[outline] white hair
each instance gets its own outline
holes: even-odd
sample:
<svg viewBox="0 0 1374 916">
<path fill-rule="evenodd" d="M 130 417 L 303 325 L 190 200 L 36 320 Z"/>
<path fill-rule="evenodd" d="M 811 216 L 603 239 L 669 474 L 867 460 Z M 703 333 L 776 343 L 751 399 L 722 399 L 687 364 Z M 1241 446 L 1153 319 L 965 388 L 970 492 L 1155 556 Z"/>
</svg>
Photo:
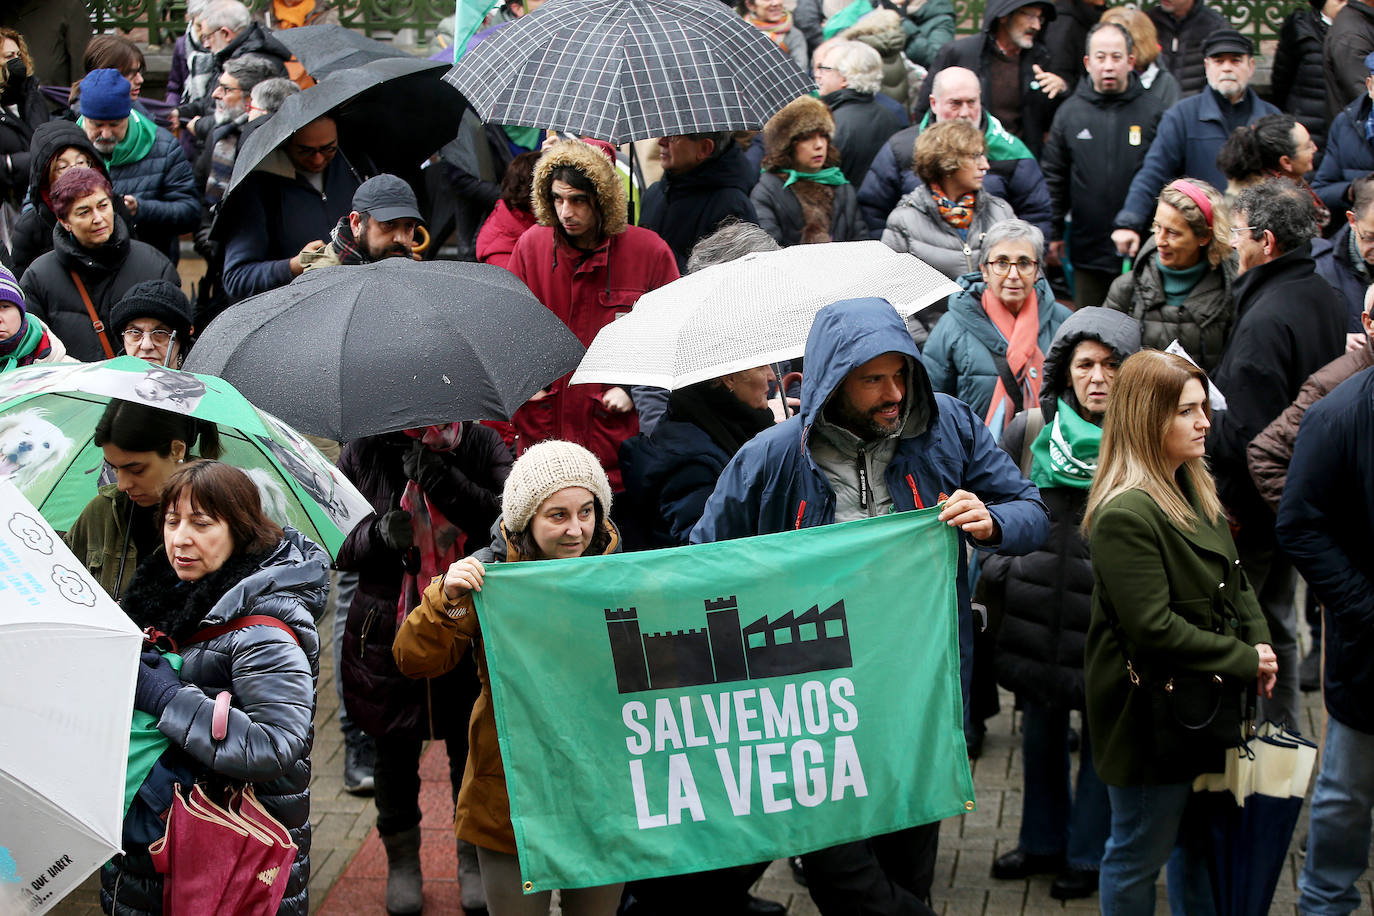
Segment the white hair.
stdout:
<svg viewBox="0 0 1374 916">
<path fill-rule="evenodd" d="M 236 34 L 249 26 L 252 21 L 252 14 L 248 7 L 238 0 L 212 0 L 205 8 L 201 17 L 202 29 L 209 33 L 225 27 Z"/>
<path fill-rule="evenodd" d="M 877 51 L 865 43 L 853 40 L 840 40 L 830 47 L 825 58 L 827 64 L 832 67 L 846 79 L 848 87 L 858 92 L 869 93 L 877 93 L 881 87 L 882 69 L 882 59 Z"/>
</svg>

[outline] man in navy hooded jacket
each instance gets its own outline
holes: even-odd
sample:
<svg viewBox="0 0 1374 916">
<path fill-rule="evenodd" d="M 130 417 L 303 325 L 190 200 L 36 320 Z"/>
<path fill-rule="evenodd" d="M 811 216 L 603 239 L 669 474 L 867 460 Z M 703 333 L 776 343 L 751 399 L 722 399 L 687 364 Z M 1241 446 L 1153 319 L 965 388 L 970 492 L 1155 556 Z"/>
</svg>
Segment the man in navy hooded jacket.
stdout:
<svg viewBox="0 0 1374 916">
<path fill-rule="evenodd" d="M 817 313 L 806 344 L 801 413 L 754 437 L 727 465 L 691 537 L 692 543 L 714 542 L 945 504 L 940 517 L 979 548 L 1017 555 L 1038 547 L 1048 534 L 1048 512 L 1034 485 L 1026 481 L 970 408 L 950 396 L 935 393 L 903 321 L 889 303 L 878 298 L 836 301 Z M 810 892 L 821 912 L 925 913 L 934 871 L 938 822 L 811 853 L 803 857 Z M 958 585 L 962 674 L 967 708 L 973 630 L 965 552 L 960 550 Z M 890 875 L 884 867 L 900 862 Z"/>
</svg>

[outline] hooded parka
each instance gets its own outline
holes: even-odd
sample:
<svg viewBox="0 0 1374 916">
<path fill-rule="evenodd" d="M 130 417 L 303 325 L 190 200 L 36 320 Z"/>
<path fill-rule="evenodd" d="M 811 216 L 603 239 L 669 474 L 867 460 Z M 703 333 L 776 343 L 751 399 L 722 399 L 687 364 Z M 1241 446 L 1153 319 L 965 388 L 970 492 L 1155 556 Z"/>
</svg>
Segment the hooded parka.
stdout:
<svg viewBox="0 0 1374 916">
<path fill-rule="evenodd" d="M 1104 305 L 1130 315 L 1142 323 L 1142 347 L 1164 350 L 1176 338 L 1188 354 L 1207 372 L 1214 372 L 1220 363 L 1224 349 L 1229 341 L 1236 311 L 1232 288 L 1236 278 L 1236 260 L 1229 256 L 1217 266 L 1207 270 L 1180 306 L 1170 306 L 1166 300 L 1154 239 L 1151 235 L 1143 243 L 1135 259 L 1132 270 L 1113 281 Z"/>
<path fill-rule="evenodd" d="M 278 916 L 307 916 L 310 863 L 310 755 L 318 674 L 319 639 L 314 621 L 323 614 L 328 588 L 328 555 L 294 529 L 286 528 L 282 540 L 254 565 L 244 553 L 234 553 L 220 569 L 244 573 L 234 581 L 212 580 L 214 573 L 195 583 L 181 584 L 161 550 L 143 561 L 125 596 L 124 607 L 135 620 L 143 619 L 155 609 L 179 598 L 201 619 L 196 629 L 228 623 L 249 615 L 271 616 L 288 625 L 296 638 L 275 627 L 260 625 L 232 630 L 205 641 L 180 647 L 182 685 L 163 711 L 156 727 L 197 773 L 231 784 L 251 783 L 259 800 L 289 831 L 298 850 Z M 101 870 L 101 904 L 109 913 L 112 894 L 118 893 L 116 916 L 161 913 L 162 879 L 154 870 L 146 847 L 128 849 Z M 210 734 L 216 697 L 225 690 L 232 696 L 225 739 L 217 740 Z"/>
<path fill-rule="evenodd" d="M 1079 529 L 1089 489 L 1060 486 L 1039 488 L 1050 512 L 1050 533 L 1043 545 L 1022 556 L 991 555 L 984 560 L 980 583 L 1001 592 L 1004 613 L 997 637 L 996 670 L 999 684 L 1040 705 L 1084 710 L 1083 649 L 1089 621 L 1093 582 L 1088 546 Z M 1076 347 L 1086 339 L 1104 344 L 1122 361 L 1140 348 L 1139 325 L 1123 314 L 1100 307 L 1088 307 L 1074 313 L 1061 325 L 1045 358 L 1045 379 L 1039 404 L 1046 429 L 1052 427 L 1060 399 L 1074 408 L 1078 406 L 1069 372 Z M 1019 465 L 1026 444 L 1027 414 L 1023 411 L 1010 422 L 1000 446 Z"/>
<path fill-rule="evenodd" d="M 626 189 L 606 155 L 599 149 L 579 140 L 560 141 L 541 156 L 533 176 L 532 204 L 539 225 L 524 233 L 516 245 L 508 268 L 527 285 L 535 296 L 572 330 L 585 347 L 590 345 L 598 330 L 611 321 L 628 313 L 640 296 L 678 278 L 679 272 L 672 250 L 654 231 L 627 224 Z M 619 445 L 639 430 L 635 410 L 612 414 L 601 402 L 608 385 L 568 385 L 570 374 L 549 384 L 545 397 L 525 403 L 513 417 L 523 448 L 552 438 L 580 443 L 598 457 L 610 480 L 613 490 L 623 490 L 618 462 Z M 592 251 L 578 250 L 567 241 L 550 200 L 554 170 L 564 166 L 579 169 L 595 186 L 602 239 Z"/>
<path fill-rule="evenodd" d="M 110 240 L 95 248 L 87 248 L 77 243 L 72 235 L 57 224 L 52 233 L 54 249 L 36 260 L 25 273 L 21 282 L 29 312 L 42 320 L 64 343 L 70 356 L 83 363 L 107 358 L 84 302 L 71 276 L 72 271 L 80 278 L 102 323 L 114 354 L 119 355 L 122 348 L 109 329 L 112 309 L 130 288 L 143 281 L 162 279 L 180 287 L 180 278 L 176 269 L 164 255 L 150 245 L 131 239 L 123 220 L 116 216 Z"/>
</svg>

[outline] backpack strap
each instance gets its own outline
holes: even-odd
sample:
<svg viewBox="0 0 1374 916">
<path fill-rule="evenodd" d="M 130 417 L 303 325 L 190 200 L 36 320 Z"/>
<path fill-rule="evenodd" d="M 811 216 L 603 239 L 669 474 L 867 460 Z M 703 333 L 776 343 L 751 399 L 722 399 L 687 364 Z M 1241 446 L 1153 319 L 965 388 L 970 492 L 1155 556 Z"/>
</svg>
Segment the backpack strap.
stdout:
<svg viewBox="0 0 1374 916">
<path fill-rule="evenodd" d="M 70 270 L 69 274 L 85 306 L 95 332 L 107 359 L 115 355 L 109 339 L 105 332 L 105 325 L 99 318 L 92 301 L 81 279 L 75 270 Z"/>
<path fill-rule="evenodd" d="M 1023 439 L 1019 465 L 1022 476 L 1028 479 L 1033 459 L 1031 448 L 1034 441 L 1039 436 L 1045 425 L 1043 409 L 1039 406 L 1026 409 L 1026 424 L 1023 434 Z"/>
</svg>

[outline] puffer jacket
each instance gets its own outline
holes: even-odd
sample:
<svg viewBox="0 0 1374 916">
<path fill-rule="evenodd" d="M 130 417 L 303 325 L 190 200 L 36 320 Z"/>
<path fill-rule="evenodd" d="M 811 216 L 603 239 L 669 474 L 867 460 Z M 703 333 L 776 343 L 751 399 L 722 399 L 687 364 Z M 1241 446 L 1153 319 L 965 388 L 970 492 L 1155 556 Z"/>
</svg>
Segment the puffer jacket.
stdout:
<svg viewBox="0 0 1374 916">
<path fill-rule="evenodd" d="M 751 201 L 755 208 L 759 224 L 776 242 L 785 247 L 800 244 L 804 225 L 804 218 L 800 202 L 794 193 L 784 185 L 784 179 L 772 171 L 761 174 L 751 193 Z M 857 241 L 869 237 L 859 212 L 856 192 L 852 184 L 832 186 L 835 190 L 829 238 L 833 241 Z"/>
<path fill-rule="evenodd" d="M 470 593 L 459 601 L 456 618 L 445 612 L 442 578 L 436 578 L 425 590 L 420 605 L 409 613 L 397 633 L 393 648 L 395 662 L 400 671 L 412 678 L 437 678 L 452 670 L 471 649 L 474 655 L 482 690 L 469 718 L 468 755 L 456 808 L 455 831 L 458 837 L 483 848 L 516 855 L 516 844 L 510 816 L 510 803 L 498 741 L 490 679 L 480 627 Z M 493 526 L 491 545 L 473 554 L 483 565 L 524 560 L 510 543 L 502 521 Z M 620 536 L 609 520 L 605 522 L 611 536 L 605 555 L 620 551 Z"/>
<path fill-rule="evenodd" d="M 128 289 L 141 281 L 163 279 L 180 287 L 180 278 L 175 268 L 165 256 L 148 244 L 132 240 L 122 220 L 115 217 L 115 229 L 110 241 L 93 249 L 82 247 L 59 224 L 53 231 L 53 250 L 41 256 L 25 272 L 21 282 L 29 312 L 39 318 L 61 338 L 74 359 L 85 362 L 107 359 L 83 301 L 71 277 L 73 271 L 81 278 L 98 316 L 108 329 L 112 309 Z M 119 352 L 118 342 L 111 337 L 109 342 L 116 356 Z"/>
<path fill-rule="evenodd" d="M 1323 157 L 1312 180 L 1312 188 L 1333 215 L 1340 214 L 1352 206 L 1348 196 L 1350 183 L 1374 170 L 1374 145 L 1366 138 L 1364 130 L 1374 104 L 1367 95 L 1362 95 L 1341 111 L 1331 124 Z"/>
<path fill-rule="evenodd" d="M 1175 338 L 1194 361 L 1210 374 L 1219 366 L 1235 320 L 1235 303 L 1232 288 L 1236 278 L 1236 259 L 1230 256 L 1217 267 L 1206 272 L 1180 307 L 1167 305 L 1154 240 L 1151 235 L 1141 246 L 1130 273 L 1124 274 L 1113 281 L 1104 305 L 1130 315 L 1141 322 L 1143 347 L 1164 350 Z"/>
<path fill-rule="evenodd" d="M 80 149 L 91 164 L 109 180 L 110 174 L 103 156 L 98 152 L 82 130 L 70 121 L 58 119 L 42 124 L 34 130 L 30 151 L 28 179 L 28 206 L 23 210 L 17 223 L 11 249 L 14 273 L 21 279 L 25 270 L 41 255 L 53 249 L 53 228 L 57 225 L 57 218 L 44 198 L 49 188 L 49 163 L 69 146 Z M 115 212 L 124 221 L 127 228 L 134 223 L 120 196 L 116 194 L 111 197 Z"/>
<path fill-rule="evenodd" d="M 854 24 L 840 33 L 840 39 L 856 40 L 873 48 L 882 59 L 881 93 L 899 103 L 909 116 L 914 106 L 915 94 L 925 75 L 903 55 L 907 38 L 901 14 L 894 10 L 881 8 L 876 9 L 862 17 Z"/>
<path fill-rule="evenodd" d="M 1314 0 L 1309 7 L 1296 9 L 1286 17 L 1281 27 L 1270 80 L 1273 91 L 1273 102 L 1281 110 L 1292 114 L 1307 130 L 1318 146 L 1319 154 L 1325 151 L 1327 130 L 1330 120 L 1323 60 L 1323 43 L 1329 28 L 1320 15 L 1323 0 Z"/>
<path fill-rule="evenodd" d="M 298 851 L 278 914 L 282 916 L 307 916 L 310 863 L 310 756 L 318 673 L 319 641 L 315 621 L 323 613 L 328 587 L 329 556 L 294 529 L 286 528 L 282 539 L 254 569 L 242 554 L 231 556 L 225 565 L 240 563 L 246 567 L 238 581 L 223 583 L 220 595 L 200 593 L 190 600 L 206 605 L 199 627 L 215 626 L 251 615 L 271 616 L 289 625 L 296 639 L 274 627 L 250 625 L 182 648 L 181 686 L 163 712 L 157 726 L 176 751 L 209 779 L 230 784 L 251 783 L 262 805 L 289 830 Z M 127 850 L 101 870 L 101 907 L 117 916 L 161 913 L 162 877 L 155 872 L 146 847 Z M 142 562 L 123 602 L 132 617 L 140 618 L 138 609 L 165 602 L 182 588 L 162 551 Z M 215 698 L 226 690 L 231 694 L 227 738 L 217 742 L 210 733 Z"/>
<path fill-rule="evenodd" d="M 343 694 L 350 718 L 369 734 L 394 738 L 439 739 L 462 736 L 463 721 L 444 712 L 473 702 L 476 683 L 471 666 L 462 666 L 440 677 L 424 680 L 409 679 L 397 670 L 392 653 L 404 567 L 404 554 L 388 548 L 376 531 L 376 518 L 354 527 L 338 554 L 337 567 L 360 572 L 358 586 L 349 609 L 340 661 Z M 479 424 L 466 424 L 458 447 L 444 454 L 446 476 L 424 488 L 427 497 L 464 535 L 466 544 L 483 542 L 500 513 L 500 495 L 513 460 L 497 432 Z M 416 440 L 400 433 L 358 439 L 345 445 L 338 467 L 370 501 L 378 517 L 398 507 L 407 482 L 401 462 Z"/>
<path fill-rule="evenodd" d="M 115 194 L 137 198 L 138 207 L 131 227 L 139 239 L 161 251 L 175 264 L 179 258 L 179 235 L 196 229 L 201 217 L 201 195 L 197 190 L 193 171 L 179 143 L 165 128 L 157 127 L 154 142 L 149 152 L 142 159 L 110 168 Z"/>
<path fill-rule="evenodd" d="M 1040 486 L 1040 493 L 1050 511 L 1050 533 L 1044 544 L 1021 557 L 993 554 L 983 561 L 979 588 L 999 597 L 1004 612 L 997 636 L 996 668 L 999 684 L 1041 705 L 1084 710 L 1083 651 L 1090 618 L 1093 578 L 1088 546 L 1079 529 L 1089 488 Z M 1140 348 L 1139 324 L 1119 313 L 1096 306 L 1077 311 L 1061 325 L 1045 358 L 1045 379 L 1039 404 L 1045 428 L 1052 428 L 1060 397 L 1071 407 L 1078 406 L 1068 372 L 1076 346 L 1087 339 L 1107 345 L 1121 361 Z M 1027 427 L 1027 414 L 1024 410 L 1011 421 L 999 444 L 1014 462 L 1021 463 Z"/>
<path fill-rule="evenodd" d="M 50 120 L 49 109 L 40 92 L 37 79 L 30 75 L 24 82 L 24 86 L 17 103 L 18 115 L 12 114 L 6 107 L 0 107 L 0 203 L 8 203 L 17 208 L 22 205 L 28 186 L 33 134 L 38 127 Z"/>
<path fill-rule="evenodd" d="M 906 6 L 903 28 L 909 35 L 904 53 L 913 63 L 928 70 L 932 65 L 938 51 L 955 38 L 956 16 L 952 0 L 910 0 Z"/>
<path fill-rule="evenodd" d="M 924 347 L 922 357 L 934 389 L 958 398 L 981 418 L 988 414 L 999 377 L 993 354 L 1006 355 L 1007 343 L 982 306 L 982 297 L 987 285 L 981 273 L 974 271 L 956 278 L 963 290 L 950 296 L 948 313 L 936 325 Z M 1048 353 L 1056 332 L 1072 312 L 1056 300 L 1047 280 L 1042 275 L 1035 283 L 1039 322 L 1038 345 L 1042 353 Z"/>
<path fill-rule="evenodd" d="M 882 237 L 882 242 L 895 251 L 912 254 L 951 279 L 957 279 L 964 274 L 977 270 L 983 235 L 998 223 L 1015 218 L 1015 213 L 1007 202 L 984 191 L 977 192 L 972 222 L 966 231 L 967 237 L 961 239 L 958 232 L 941 218 L 938 207 L 929 189 L 921 184 L 904 196 L 889 216 Z"/>
<path fill-rule="evenodd" d="M 1035 224 L 1048 239 L 1051 232 L 1052 207 L 1044 173 L 1024 142 L 1010 133 L 991 115 L 984 111 L 980 122 L 988 147 L 989 169 L 984 178 L 983 191 L 1010 204 L 1017 217 Z M 913 169 L 915 143 L 921 131 L 930 125 L 933 116 L 928 112 L 919 123 L 905 128 L 892 136 L 876 155 L 858 192 L 859 205 L 865 221 L 876 239 L 880 238 L 888 216 L 898 206 L 901 196 L 914 190 L 918 181 Z"/>
<path fill-rule="evenodd" d="M 1159 61 L 1178 79 L 1185 97 L 1199 93 L 1207 86 L 1203 60 L 1202 46 L 1208 36 L 1220 29 L 1232 29 L 1232 25 L 1224 15 L 1208 6 L 1205 0 L 1197 0 L 1182 19 L 1178 19 L 1158 5 L 1153 5 L 1146 11 L 1156 29 L 1160 46 Z"/>
<path fill-rule="evenodd" d="M 1374 345 L 1368 341 L 1357 350 L 1345 353 L 1311 375 L 1302 386 L 1296 399 L 1258 435 L 1248 444 L 1246 452 L 1250 475 L 1260 495 L 1270 508 L 1277 511 L 1284 490 L 1290 463 L 1302 420 L 1307 410 L 1348 378 L 1374 365 Z"/>
</svg>

